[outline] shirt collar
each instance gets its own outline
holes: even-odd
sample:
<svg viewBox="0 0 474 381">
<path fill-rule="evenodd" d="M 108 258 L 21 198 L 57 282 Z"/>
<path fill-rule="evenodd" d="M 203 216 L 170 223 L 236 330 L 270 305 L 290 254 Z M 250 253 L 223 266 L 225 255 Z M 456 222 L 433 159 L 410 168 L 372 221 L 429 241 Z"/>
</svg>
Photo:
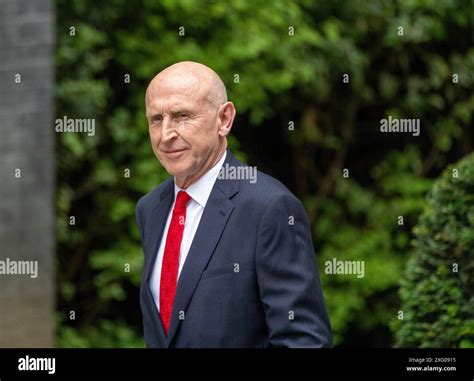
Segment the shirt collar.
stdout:
<svg viewBox="0 0 474 381">
<path fill-rule="evenodd" d="M 225 160 L 227 153 L 227 149 L 220 160 L 194 183 L 185 190 L 189 195 L 195 201 L 203 207 L 205 207 L 215 182 L 219 174 L 219 172 Z M 176 179 L 174 179 L 175 201 L 179 191 L 183 190 L 176 185 Z"/>
</svg>

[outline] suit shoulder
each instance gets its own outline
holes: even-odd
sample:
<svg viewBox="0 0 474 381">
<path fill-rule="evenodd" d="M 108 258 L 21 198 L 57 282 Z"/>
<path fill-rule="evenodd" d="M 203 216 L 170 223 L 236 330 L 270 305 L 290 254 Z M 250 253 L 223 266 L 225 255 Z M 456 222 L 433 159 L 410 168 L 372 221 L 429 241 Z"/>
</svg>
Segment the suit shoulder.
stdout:
<svg viewBox="0 0 474 381">
<path fill-rule="evenodd" d="M 171 177 L 163 182 L 151 191 L 142 196 L 138 201 L 136 207 L 137 211 L 144 207 L 146 208 L 153 205 L 156 205 L 161 195 L 164 190 L 165 189 L 173 183 L 173 178 Z"/>
<path fill-rule="evenodd" d="M 257 171 L 256 181 L 253 183 L 246 181 L 244 186 L 241 188 L 248 198 L 252 199 L 252 203 L 264 208 L 270 204 L 273 201 L 277 199 L 286 199 L 301 204 L 297 197 L 283 184 L 275 178 L 269 175 L 259 171 Z"/>
</svg>

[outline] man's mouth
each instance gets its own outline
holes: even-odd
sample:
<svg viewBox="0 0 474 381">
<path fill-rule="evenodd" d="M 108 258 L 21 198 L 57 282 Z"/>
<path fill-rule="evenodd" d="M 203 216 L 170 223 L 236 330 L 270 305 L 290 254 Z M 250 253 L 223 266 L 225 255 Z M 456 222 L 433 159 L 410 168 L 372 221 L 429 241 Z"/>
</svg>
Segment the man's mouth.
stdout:
<svg viewBox="0 0 474 381">
<path fill-rule="evenodd" d="M 171 150 L 163 151 L 168 158 L 176 158 L 180 156 L 186 150 L 185 148 L 183 149 Z"/>
</svg>

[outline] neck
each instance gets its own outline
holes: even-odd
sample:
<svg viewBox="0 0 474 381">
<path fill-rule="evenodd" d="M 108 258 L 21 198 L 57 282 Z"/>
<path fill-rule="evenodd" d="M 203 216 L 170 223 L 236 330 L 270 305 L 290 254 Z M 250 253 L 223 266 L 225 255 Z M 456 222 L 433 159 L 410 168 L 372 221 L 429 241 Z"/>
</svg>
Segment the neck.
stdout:
<svg viewBox="0 0 474 381">
<path fill-rule="evenodd" d="M 213 153 L 209 157 L 205 164 L 196 173 L 189 177 L 181 178 L 176 177 L 175 180 L 178 187 L 184 190 L 197 181 L 203 176 L 206 172 L 217 164 L 224 154 L 227 147 L 227 141 L 225 138 L 219 145 L 218 149 Z"/>
</svg>

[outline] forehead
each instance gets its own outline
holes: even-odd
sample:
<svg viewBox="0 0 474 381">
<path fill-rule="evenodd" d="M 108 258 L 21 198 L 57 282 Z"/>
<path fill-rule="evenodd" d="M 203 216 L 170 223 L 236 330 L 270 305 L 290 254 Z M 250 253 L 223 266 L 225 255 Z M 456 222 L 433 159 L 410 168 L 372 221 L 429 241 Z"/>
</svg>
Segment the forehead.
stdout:
<svg viewBox="0 0 474 381">
<path fill-rule="evenodd" d="M 202 106 L 202 102 L 196 100 L 192 97 L 190 97 L 183 95 L 168 95 L 166 96 L 147 97 L 146 105 L 147 113 L 167 111 L 174 111 L 181 110 L 185 109 L 194 110 Z"/>
<path fill-rule="evenodd" d="M 180 72 L 182 73 L 178 73 L 169 75 L 157 76 L 150 84 L 146 93 L 146 107 L 168 107 L 187 104 L 188 106 L 197 105 L 205 99 L 206 95 L 207 87 L 199 77 Z"/>
</svg>

